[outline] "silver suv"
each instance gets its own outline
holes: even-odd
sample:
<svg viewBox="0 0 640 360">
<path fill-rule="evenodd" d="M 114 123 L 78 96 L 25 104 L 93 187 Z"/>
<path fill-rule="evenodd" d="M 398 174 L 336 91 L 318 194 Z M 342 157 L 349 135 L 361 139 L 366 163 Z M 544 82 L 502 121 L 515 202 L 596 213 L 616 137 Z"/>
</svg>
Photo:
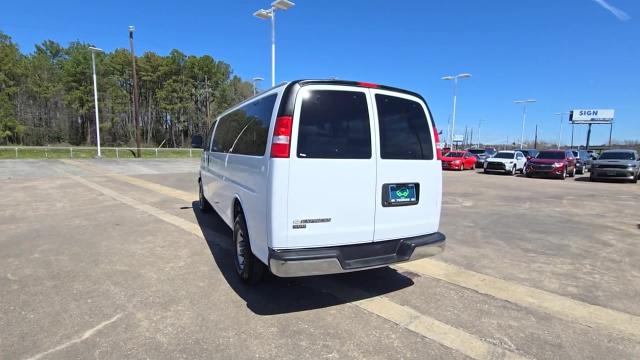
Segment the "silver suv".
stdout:
<svg viewBox="0 0 640 360">
<path fill-rule="evenodd" d="M 591 167 L 590 180 L 593 181 L 599 179 L 625 179 L 635 183 L 637 182 L 640 174 L 640 160 L 637 151 L 631 150 L 622 149 L 618 150 L 608 150 L 602 153 L 598 159 L 593 161 Z"/>
</svg>

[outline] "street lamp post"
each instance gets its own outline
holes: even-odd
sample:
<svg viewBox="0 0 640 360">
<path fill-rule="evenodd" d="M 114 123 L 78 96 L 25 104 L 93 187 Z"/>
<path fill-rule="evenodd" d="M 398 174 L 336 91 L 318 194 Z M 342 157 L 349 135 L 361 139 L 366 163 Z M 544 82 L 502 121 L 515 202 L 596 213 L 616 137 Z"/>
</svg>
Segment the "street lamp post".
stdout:
<svg viewBox="0 0 640 360">
<path fill-rule="evenodd" d="M 141 159 L 141 144 L 140 125 L 138 117 L 138 93 L 137 84 L 136 65 L 136 61 L 134 47 L 134 37 L 133 35 L 135 30 L 135 26 L 129 26 L 129 35 L 131 52 L 132 62 L 132 72 L 133 94 L 133 118 L 135 125 L 135 132 L 137 151 L 137 157 Z"/>
<path fill-rule="evenodd" d="M 276 0 L 271 3 L 271 9 L 261 9 L 256 12 L 252 15 L 260 19 L 266 20 L 271 19 L 271 77 L 272 87 L 275 86 L 275 16 L 276 10 L 288 10 L 296 4 L 288 0 Z"/>
<path fill-rule="evenodd" d="M 526 117 L 526 108 L 528 103 L 533 103 L 537 101 L 534 99 L 528 99 L 526 100 L 518 100 L 514 101 L 514 103 L 519 104 L 523 104 L 522 125 L 521 137 L 520 148 L 521 149 L 523 148 L 524 136 L 524 132 Z"/>
<path fill-rule="evenodd" d="M 561 112 L 553 114 L 555 115 L 559 115 L 560 117 L 560 126 L 558 142 L 557 148 L 560 149 L 561 147 L 562 138 L 563 122 L 563 117 L 565 114 L 569 114 L 566 112 Z"/>
<path fill-rule="evenodd" d="M 257 93 L 257 82 L 259 82 L 265 80 L 261 77 L 255 77 L 252 79 L 254 91 L 254 95 L 258 94 Z"/>
<path fill-rule="evenodd" d="M 453 76 L 446 76 L 442 77 L 442 80 L 453 80 L 454 84 L 453 105 L 452 119 L 452 123 L 450 137 L 450 142 L 453 146 L 453 140 L 455 132 L 456 105 L 457 101 L 457 87 L 458 79 L 470 78 L 471 74 L 467 73 L 464 73 Z"/>
<path fill-rule="evenodd" d="M 97 157 L 100 158 L 101 156 L 100 135 L 99 126 L 99 116 L 98 101 L 97 80 L 95 60 L 95 52 L 103 52 L 103 50 L 99 48 L 95 47 L 88 47 L 91 51 L 92 61 L 93 83 L 94 92 L 95 112 L 96 139 L 97 151 Z"/>
</svg>

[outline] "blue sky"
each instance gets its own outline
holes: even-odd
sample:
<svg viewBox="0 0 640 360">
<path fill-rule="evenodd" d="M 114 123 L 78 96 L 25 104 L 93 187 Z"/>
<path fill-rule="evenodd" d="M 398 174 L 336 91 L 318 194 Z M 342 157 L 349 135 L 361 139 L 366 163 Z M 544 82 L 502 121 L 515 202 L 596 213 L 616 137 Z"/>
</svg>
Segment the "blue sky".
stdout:
<svg viewBox="0 0 640 360">
<path fill-rule="evenodd" d="M 456 129 L 463 129 L 465 125 L 476 127 L 482 119 L 482 141 L 501 141 L 520 137 L 521 108 L 512 103 L 515 99 L 534 98 L 539 101 L 528 108 L 526 137 L 532 138 L 536 122 L 542 138 L 554 141 L 558 139 L 559 119 L 554 113 L 575 108 L 616 108 L 615 139 L 640 139 L 640 2 L 635 0 L 489 1 L 466 0 L 430 1 L 407 0 L 403 1 L 295 0 L 296 7 L 277 14 L 277 82 L 302 78 L 324 78 L 328 77 L 375 82 L 414 90 L 425 96 L 440 128 L 446 129 L 452 106 L 452 83 L 439 79 L 444 75 L 470 72 L 474 78 L 460 81 Z M 0 29 L 12 36 L 24 52 L 31 52 L 35 43 L 50 39 L 66 44 L 74 39 L 89 42 L 108 50 L 128 46 L 127 25 L 136 25 L 136 52 L 153 51 L 165 55 L 174 47 L 188 54 L 209 54 L 232 65 L 237 75 L 248 79 L 257 75 L 265 78 L 264 86 L 270 83 L 270 24 L 250 16 L 254 11 L 269 4 L 271 0 L 183 1 L 131 1 L 115 0 L 96 2 L 74 0 L 40 1 L 5 1 L 0 12 Z M 594 126 L 591 144 L 608 140 L 608 126 Z M 576 143 L 585 143 L 586 127 L 576 127 Z M 565 123 L 563 141 L 569 142 L 570 133 Z M 606 8 L 607 4 L 625 12 L 625 16 Z"/>
</svg>

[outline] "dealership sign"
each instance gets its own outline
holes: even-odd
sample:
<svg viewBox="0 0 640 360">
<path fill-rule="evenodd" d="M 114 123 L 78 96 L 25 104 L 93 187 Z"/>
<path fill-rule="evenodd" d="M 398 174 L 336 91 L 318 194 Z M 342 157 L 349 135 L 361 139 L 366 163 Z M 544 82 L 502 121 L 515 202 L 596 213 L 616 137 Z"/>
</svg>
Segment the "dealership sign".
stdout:
<svg viewBox="0 0 640 360">
<path fill-rule="evenodd" d="M 571 111 L 570 118 L 570 122 L 578 124 L 578 123 L 587 124 L 604 124 L 612 122 L 614 118 L 614 109 L 577 109 Z"/>
</svg>

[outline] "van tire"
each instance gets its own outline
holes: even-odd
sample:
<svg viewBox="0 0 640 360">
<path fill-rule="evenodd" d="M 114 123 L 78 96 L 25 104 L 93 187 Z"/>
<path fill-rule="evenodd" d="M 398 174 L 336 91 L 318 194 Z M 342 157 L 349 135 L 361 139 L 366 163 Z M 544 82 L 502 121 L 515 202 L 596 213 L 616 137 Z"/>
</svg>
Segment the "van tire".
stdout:
<svg viewBox="0 0 640 360">
<path fill-rule="evenodd" d="M 200 211 L 204 213 L 209 212 L 212 210 L 212 206 L 204 196 L 202 182 L 199 178 L 198 184 L 199 182 L 199 196 L 198 207 Z"/>
<path fill-rule="evenodd" d="M 260 282 L 264 274 L 265 266 L 253 253 L 251 249 L 250 240 L 244 215 L 241 212 L 236 218 L 234 223 L 233 236 L 234 262 L 236 272 L 242 282 L 248 285 L 254 285 Z"/>
</svg>

